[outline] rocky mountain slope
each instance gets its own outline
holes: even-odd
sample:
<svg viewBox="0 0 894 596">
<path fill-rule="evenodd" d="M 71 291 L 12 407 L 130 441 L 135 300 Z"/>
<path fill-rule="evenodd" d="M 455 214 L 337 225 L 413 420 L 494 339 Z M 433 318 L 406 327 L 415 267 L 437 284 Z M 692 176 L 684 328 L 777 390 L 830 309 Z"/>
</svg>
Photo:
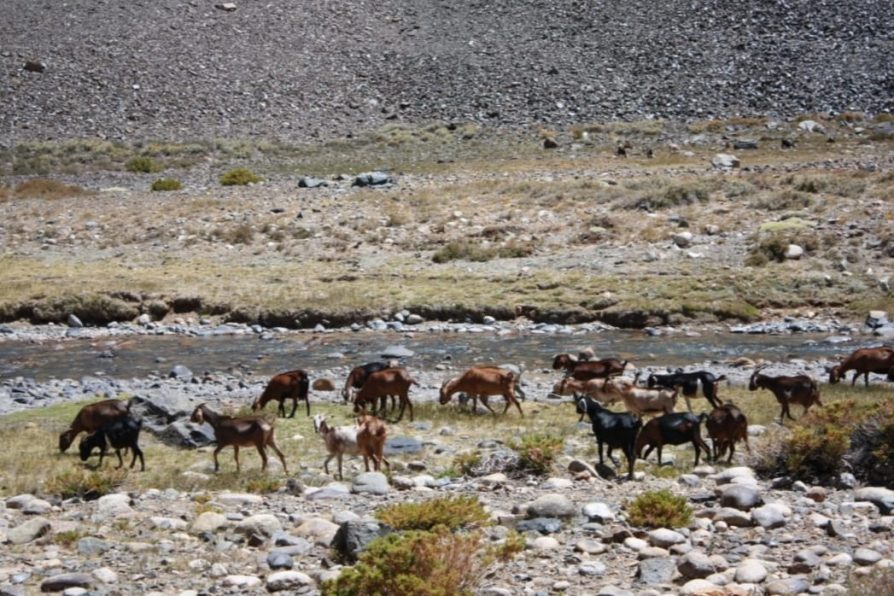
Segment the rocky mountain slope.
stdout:
<svg viewBox="0 0 894 596">
<path fill-rule="evenodd" d="M 890 111 L 894 106 L 894 13 L 873 0 L 732 3 L 715 0 L 653 3 L 644 0 L 402 1 L 333 3 L 320 0 L 240 1 L 215 5 L 214 0 L 171 0 L 147 1 L 73 0 L 61 5 L 50 0 L 7 0 L 0 23 L 0 138 L 8 142 L 45 137 L 188 138 L 275 136 L 296 140 L 356 132 L 394 120 L 409 123 L 432 119 L 482 122 L 497 126 L 564 125 L 602 119 L 691 118 L 754 113 L 787 115 L 822 110 Z"/>
</svg>

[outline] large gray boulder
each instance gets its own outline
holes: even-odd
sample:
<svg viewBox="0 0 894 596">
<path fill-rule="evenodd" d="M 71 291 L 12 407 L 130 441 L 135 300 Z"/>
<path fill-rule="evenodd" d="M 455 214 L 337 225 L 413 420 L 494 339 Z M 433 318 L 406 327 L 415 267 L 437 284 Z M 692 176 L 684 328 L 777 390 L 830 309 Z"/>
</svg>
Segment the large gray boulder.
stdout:
<svg viewBox="0 0 894 596">
<path fill-rule="evenodd" d="M 386 535 L 393 531 L 389 526 L 375 521 L 347 521 L 341 524 L 332 541 L 331 547 L 348 563 L 355 563 L 359 555 L 373 540 Z"/>
<path fill-rule="evenodd" d="M 883 514 L 888 515 L 894 511 L 894 490 L 882 487 L 866 487 L 854 491 L 854 499 L 857 501 L 866 501 L 871 502 L 878 507 Z"/>
<path fill-rule="evenodd" d="M 575 515 L 577 511 L 573 502 L 565 496 L 561 494 L 545 494 L 527 505 L 527 517 L 532 518 L 540 517 L 553 518 L 571 517 Z"/>
<path fill-rule="evenodd" d="M 379 495 L 385 495 L 391 490 L 386 476 L 380 472 L 365 472 L 355 477 L 352 483 L 351 492 L 360 494 L 365 493 Z"/>
<path fill-rule="evenodd" d="M 40 517 L 34 517 L 17 526 L 7 531 L 7 540 L 12 544 L 19 545 L 31 542 L 45 535 L 51 528 L 51 523 L 46 518 Z"/>
</svg>

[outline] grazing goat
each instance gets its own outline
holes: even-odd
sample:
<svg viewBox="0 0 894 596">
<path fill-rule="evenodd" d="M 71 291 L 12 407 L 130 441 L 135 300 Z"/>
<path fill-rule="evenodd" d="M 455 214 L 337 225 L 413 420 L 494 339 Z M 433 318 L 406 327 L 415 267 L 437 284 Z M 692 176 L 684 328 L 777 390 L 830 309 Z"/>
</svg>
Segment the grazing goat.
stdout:
<svg viewBox="0 0 894 596">
<path fill-rule="evenodd" d="M 274 434 L 274 424 L 266 419 L 258 417 L 234 417 L 215 413 L 204 404 L 201 404 L 194 409 L 190 421 L 200 425 L 206 422 L 213 428 L 217 446 L 213 453 L 215 472 L 219 470 L 218 454 L 224 447 L 233 446 L 237 472 L 240 472 L 239 447 L 254 446 L 258 451 L 262 460 L 262 471 L 266 470 L 267 460 L 266 447 L 271 447 L 282 463 L 284 472 L 289 473 L 283 454 L 276 444 Z"/>
<path fill-rule="evenodd" d="M 604 465 L 603 449 L 604 445 L 608 445 L 608 457 L 617 467 L 618 463 L 612 456 L 612 449 L 617 448 L 621 449 L 627 459 L 628 467 L 628 479 L 633 479 L 633 471 L 635 460 L 635 447 L 637 434 L 642 426 L 641 419 L 628 413 L 614 413 L 604 408 L 597 402 L 586 396 L 582 396 L 577 399 L 578 409 L 581 413 L 586 413 L 591 420 L 593 432 L 597 440 L 600 465 Z"/>
<path fill-rule="evenodd" d="M 379 362 L 371 362 L 366 364 L 354 367 L 348 375 L 343 388 L 342 393 L 343 398 L 346 404 L 351 399 L 351 389 L 360 389 L 365 382 L 369 374 L 375 372 L 388 368 L 391 363 Z"/>
<path fill-rule="evenodd" d="M 384 447 L 387 436 L 387 429 L 384 423 L 375 416 L 364 413 L 358 416 L 357 423 L 358 428 L 357 439 L 358 448 L 363 458 L 366 471 L 370 471 L 368 460 L 372 458 L 374 470 L 379 472 L 382 462 L 390 469 L 390 464 L 384 457 Z"/>
<path fill-rule="evenodd" d="M 664 413 L 668 414 L 675 411 L 678 389 L 653 389 L 617 384 L 614 379 L 608 379 L 604 385 L 605 392 L 622 400 L 627 410 L 636 415 L 640 416 L 653 413 Z"/>
<path fill-rule="evenodd" d="M 125 400 L 111 399 L 87 405 L 81 408 L 67 431 L 60 434 L 59 441 L 60 452 L 65 452 L 80 432 L 93 433 L 110 420 L 129 414 L 130 402 Z"/>
<path fill-rule="evenodd" d="M 586 360 L 582 361 L 569 354 L 559 354 L 554 358 L 553 365 L 554 370 L 564 369 L 566 372 L 566 376 L 570 376 L 576 379 L 584 381 L 595 378 L 607 378 L 623 374 L 623 373 L 629 361 L 621 361 L 615 358 L 608 358 L 597 360 Z"/>
<path fill-rule="evenodd" d="M 777 401 L 781 405 L 780 424 L 784 424 L 784 417 L 794 420 L 789 410 L 789 404 L 798 404 L 803 406 L 805 415 L 813 403 L 821 406 L 819 390 L 815 381 L 806 375 L 770 377 L 759 372 L 763 369 L 759 368 L 753 372 L 749 382 L 749 390 L 766 389 L 773 393 Z"/>
<path fill-rule="evenodd" d="M 281 417 L 285 417 L 285 399 L 291 399 L 293 406 L 289 417 L 293 418 L 300 399 L 306 402 L 307 415 L 310 416 L 310 407 L 308 395 L 309 385 L 309 378 L 306 372 L 302 370 L 294 370 L 278 374 L 271 378 L 262 394 L 251 406 L 253 411 L 262 410 L 267 403 L 274 400 L 279 402 L 278 413 Z"/>
<path fill-rule="evenodd" d="M 409 389 L 413 385 L 419 385 L 416 381 L 412 379 L 405 368 L 389 368 L 370 373 L 363 385 L 354 397 L 354 411 L 359 412 L 365 409 L 367 405 L 371 405 L 375 414 L 376 401 L 387 396 L 397 396 L 400 404 L 400 409 L 396 421 L 400 421 L 404 414 L 405 409 L 409 408 L 410 421 L 413 421 L 413 408 L 408 396 Z"/>
<path fill-rule="evenodd" d="M 647 380 L 647 388 L 653 388 L 657 386 L 671 389 L 675 387 L 680 387 L 687 404 L 687 408 L 692 412 L 690 398 L 697 396 L 699 383 L 701 384 L 704 397 L 708 400 L 712 407 L 718 407 L 720 403 L 717 397 L 717 382 L 726 379 L 725 375 L 716 376 L 708 371 L 700 371 L 685 373 L 680 370 L 670 374 L 650 374 Z"/>
<path fill-rule="evenodd" d="M 494 367 L 473 367 L 465 372 L 462 376 L 449 379 L 442 384 L 439 394 L 439 403 L 443 405 L 449 402 L 454 393 L 463 392 L 474 397 L 479 397 L 482 403 L 492 414 L 496 414 L 487 401 L 488 396 L 495 395 L 502 395 L 506 401 L 502 414 L 506 413 L 511 405 L 515 405 L 521 416 L 525 416 L 514 394 L 515 383 L 515 375 L 510 371 Z M 477 407 L 477 401 L 472 403 Z"/>
<path fill-rule="evenodd" d="M 604 387 L 606 379 L 592 379 L 585 381 L 580 381 L 570 377 L 566 377 L 554 385 L 553 393 L 563 396 L 570 395 L 574 395 L 576 400 L 578 395 L 585 395 L 605 405 L 610 405 L 619 399 L 616 395 L 608 393 Z M 634 386 L 634 381 L 630 379 L 626 379 L 622 377 L 616 377 L 613 381 L 619 384 L 624 383 L 630 386 Z M 580 411 L 579 423 L 585 417 L 585 411 Z"/>
<path fill-rule="evenodd" d="M 385 460 L 383 453 L 386 431 L 384 425 L 376 417 L 363 414 L 359 417 L 357 425 L 332 427 L 327 424 L 324 415 L 318 414 L 313 417 L 315 432 L 323 438 L 329 455 L 324 462 L 323 467 L 325 472 L 329 475 L 328 464 L 333 458 L 337 458 L 338 466 L 338 480 L 343 479 L 343 470 L 342 461 L 344 455 L 356 456 L 363 455 L 366 470 L 369 471 L 368 459 L 372 459 L 374 467 L 378 471 L 380 462 L 384 462 L 390 469 L 390 463 Z"/>
<path fill-rule="evenodd" d="M 743 412 L 729 401 L 713 410 L 708 416 L 706 423 L 707 432 L 712 441 L 713 457 L 715 461 L 719 460 L 729 448 L 729 456 L 726 463 L 730 463 L 734 454 L 736 442 L 741 440 L 745 442 L 746 448 L 750 454 L 750 446 L 748 442 L 747 419 Z"/>
<path fill-rule="evenodd" d="M 94 448 L 100 448 L 99 468 L 102 464 L 109 443 L 114 449 L 119 461 L 117 468 L 121 468 L 123 464 L 121 449 L 131 448 L 133 454 L 132 461 L 129 467 L 133 468 L 138 456 L 141 463 L 141 471 L 145 471 L 144 455 L 138 444 L 139 435 L 142 425 L 142 420 L 133 418 L 128 415 L 115 418 L 110 420 L 93 433 L 83 438 L 79 444 L 80 459 L 85 462 L 90 456 Z"/>
<path fill-rule="evenodd" d="M 704 414 L 697 416 L 690 412 L 683 413 L 670 413 L 652 419 L 643 427 L 636 440 L 636 453 L 638 458 L 647 459 L 652 450 L 657 448 L 658 460 L 658 465 L 661 466 L 662 450 L 664 445 L 680 445 L 688 442 L 692 443 L 695 450 L 695 465 L 699 465 L 700 453 L 704 449 L 706 459 L 710 459 L 711 452 L 707 445 L 702 439 L 700 433 L 700 427 L 701 421 L 708 416 Z M 647 447 L 644 455 L 643 447 Z"/>
<path fill-rule="evenodd" d="M 886 374 L 890 377 L 894 370 L 894 348 L 883 346 L 879 347 L 858 349 L 848 356 L 842 363 L 831 368 L 830 373 L 829 384 L 835 384 L 845 377 L 847 372 L 851 370 L 855 370 L 851 384 L 853 387 L 860 374 L 864 375 L 864 384 L 868 387 L 870 373 Z"/>
</svg>

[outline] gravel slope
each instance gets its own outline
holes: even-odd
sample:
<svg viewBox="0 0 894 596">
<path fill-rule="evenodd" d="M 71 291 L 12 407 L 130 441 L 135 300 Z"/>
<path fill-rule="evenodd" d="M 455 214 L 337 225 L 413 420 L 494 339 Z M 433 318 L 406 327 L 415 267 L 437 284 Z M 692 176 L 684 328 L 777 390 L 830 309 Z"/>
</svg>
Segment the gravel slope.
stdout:
<svg viewBox="0 0 894 596">
<path fill-rule="evenodd" d="M 702 0 L 683 3 L 581 0 L 543 1 L 357 1 L 335 5 L 321 0 L 237 1 L 235 11 L 218 10 L 210 0 L 117 3 L 106 0 L 73 0 L 62 5 L 49 0 L 6 0 L 0 27 L 0 138 L 15 140 L 50 137 L 171 138 L 271 136 L 300 140 L 376 127 L 391 119 L 411 123 L 427 119 L 474 120 L 500 126 L 561 125 L 603 119 L 651 117 L 697 118 L 743 113 L 791 114 L 819 110 L 885 111 L 894 108 L 894 13 L 877 1 L 736 3 Z M 26 60 L 40 61 L 47 67 L 42 74 L 22 70 Z"/>
</svg>

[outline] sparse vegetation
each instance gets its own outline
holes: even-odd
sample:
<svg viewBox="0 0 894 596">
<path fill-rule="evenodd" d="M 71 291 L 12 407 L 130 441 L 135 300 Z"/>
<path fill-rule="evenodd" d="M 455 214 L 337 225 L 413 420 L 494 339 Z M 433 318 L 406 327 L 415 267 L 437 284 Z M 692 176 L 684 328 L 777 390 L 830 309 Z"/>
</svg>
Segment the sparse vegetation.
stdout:
<svg viewBox="0 0 894 596">
<path fill-rule="evenodd" d="M 220 177 L 219 181 L 222 186 L 242 186 L 259 183 L 262 179 L 247 168 L 236 168 L 225 173 Z"/>
<path fill-rule="evenodd" d="M 627 503 L 628 520 L 631 525 L 652 528 L 672 528 L 685 527 L 691 522 L 692 510 L 685 497 L 674 494 L 666 489 L 661 490 L 643 492 L 632 501 Z"/>
<path fill-rule="evenodd" d="M 429 531 L 439 526 L 443 526 L 451 530 L 464 529 L 486 525 L 489 521 L 489 517 L 476 497 L 462 496 L 438 498 L 417 502 L 395 504 L 378 510 L 375 515 L 379 520 L 397 530 L 424 530 Z"/>
<path fill-rule="evenodd" d="M 796 245 L 801 247 L 806 255 L 813 253 L 820 247 L 820 241 L 817 235 L 810 231 L 794 228 L 784 231 L 776 231 L 760 235 L 756 243 L 750 251 L 746 261 L 746 265 L 758 267 L 765 265 L 770 262 L 782 262 L 786 260 L 786 255 L 789 245 Z"/>
<path fill-rule="evenodd" d="M 127 470 L 123 468 L 119 470 L 105 469 L 90 471 L 80 468 L 73 468 L 67 471 L 47 479 L 45 489 L 48 494 L 58 496 L 64 499 L 75 498 L 86 500 L 93 500 L 113 492 L 123 483 L 127 476 Z"/>
<path fill-rule="evenodd" d="M 156 192 L 173 191 L 182 190 L 182 184 L 178 179 L 163 178 L 155 180 L 151 186 L 151 190 Z"/>
<path fill-rule="evenodd" d="M 75 185 L 70 185 L 56 180 L 40 178 L 26 180 L 15 187 L 14 195 L 19 198 L 57 199 L 85 194 L 85 190 L 79 186 Z"/>
<path fill-rule="evenodd" d="M 498 258 L 519 258 L 529 256 L 534 252 L 533 244 L 511 240 L 502 245 L 494 246 L 488 246 L 464 240 L 449 243 L 433 255 L 432 260 L 436 263 L 444 263 L 454 260 L 463 260 L 477 262 L 483 262 Z"/>
<path fill-rule="evenodd" d="M 156 173 L 162 171 L 163 169 L 162 165 L 149 156 L 140 156 L 130 159 L 125 165 L 125 169 L 130 172 L 137 173 Z"/>
<path fill-rule="evenodd" d="M 564 442 L 561 437 L 547 434 L 531 433 L 523 436 L 520 442 L 509 445 L 519 453 L 521 467 L 529 472 L 540 475 L 547 474 L 550 470 L 555 459 L 563 448 Z"/>
</svg>

